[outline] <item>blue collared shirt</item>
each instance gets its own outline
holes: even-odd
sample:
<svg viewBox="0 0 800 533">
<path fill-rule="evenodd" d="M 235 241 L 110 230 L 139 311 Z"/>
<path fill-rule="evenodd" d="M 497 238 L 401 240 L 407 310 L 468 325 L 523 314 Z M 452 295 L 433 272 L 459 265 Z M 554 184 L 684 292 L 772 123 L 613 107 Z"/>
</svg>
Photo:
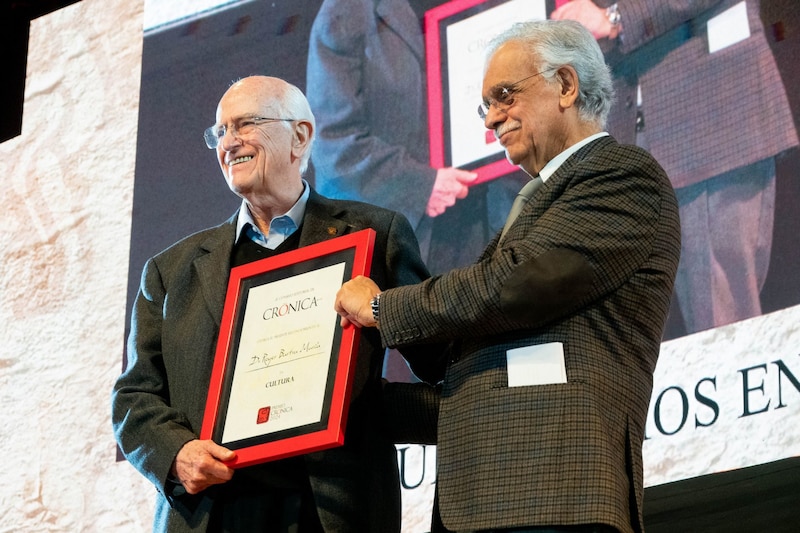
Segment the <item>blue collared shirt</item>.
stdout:
<svg viewBox="0 0 800 533">
<path fill-rule="evenodd" d="M 285 214 L 274 217 L 270 222 L 268 235 L 266 236 L 259 230 L 244 199 L 238 215 L 235 237 L 237 244 L 244 228 L 246 236 L 261 246 L 274 250 L 298 229 L 302 222 L 310 192 L 310 188 L 307 182 L 303 179 L 304 190 L 297 202 Z"/>
</svg>

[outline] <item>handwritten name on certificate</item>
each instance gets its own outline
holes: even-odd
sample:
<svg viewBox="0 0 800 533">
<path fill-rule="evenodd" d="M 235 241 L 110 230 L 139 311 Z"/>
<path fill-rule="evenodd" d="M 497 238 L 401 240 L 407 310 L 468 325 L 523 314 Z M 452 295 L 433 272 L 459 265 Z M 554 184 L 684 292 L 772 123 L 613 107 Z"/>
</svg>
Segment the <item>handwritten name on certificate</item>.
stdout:
<svg viewBox="0 0 800 533">
<path fill-rule="evenodd" d="M 338 316 L 333 308 L 336 293 L 341 285 L 346 263 L 340 263 L 251 288 L 248 293 L 222 438 L 224 444 L 319 422 L 321 418 Z"/>
</svg>

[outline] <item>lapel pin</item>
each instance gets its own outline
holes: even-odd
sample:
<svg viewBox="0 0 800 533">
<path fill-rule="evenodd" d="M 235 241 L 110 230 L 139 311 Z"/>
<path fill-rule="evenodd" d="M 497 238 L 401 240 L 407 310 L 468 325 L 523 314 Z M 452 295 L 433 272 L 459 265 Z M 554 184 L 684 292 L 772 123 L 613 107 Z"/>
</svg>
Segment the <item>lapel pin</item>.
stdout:
<svg viewBox="0 0 800 533">
<path fill-rule="evenodd" d="M 337 229 L 334 227 L 331 226 L 327 228 L 327 233 L 332 236 L 336 235 L 337 233 Z"/>
</svg>

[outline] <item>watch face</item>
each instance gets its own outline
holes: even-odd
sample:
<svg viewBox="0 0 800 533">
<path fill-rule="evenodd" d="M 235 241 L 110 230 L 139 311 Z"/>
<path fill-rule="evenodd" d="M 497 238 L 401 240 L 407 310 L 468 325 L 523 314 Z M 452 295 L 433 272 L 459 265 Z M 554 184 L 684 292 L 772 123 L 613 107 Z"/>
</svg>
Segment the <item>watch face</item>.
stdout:
<svg viewBox="0 0 800 533">
<path fill-rule="evenodd" d="M 606 13 L 608 19 L 611 24 L 615 26 L 619 24 L 621 20 L 621 16 L 620 16 L 617 4 L 614 4 L 607 8 Z"/>
<path fill-rule="evenodd" d="M 376 322 L 378 321 L 379 313 L 379 305 L 380 295 L 376 295 L 371 299 L 370 303 L 372 311 L 373 318 Z"/>
</svg>

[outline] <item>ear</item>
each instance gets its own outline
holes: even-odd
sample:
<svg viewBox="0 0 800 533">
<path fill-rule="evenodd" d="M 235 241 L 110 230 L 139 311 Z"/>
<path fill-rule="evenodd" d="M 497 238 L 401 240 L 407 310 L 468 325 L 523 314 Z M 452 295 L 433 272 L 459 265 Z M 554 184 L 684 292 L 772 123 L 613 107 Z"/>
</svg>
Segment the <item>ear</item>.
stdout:
<svg viewBox="0 0 800 533">
<path fill-rule="evenodd" d="M 571 65 L 566 65 L 559 68 L 556 75 L 561 87 L 560 94 L 560 104 L 562 108 L 571 108 L 575 103 L 579 94 L 579 81 L 577 73 Z"/>
<path fill-rule="evenodd" d="M 295 125 L 293 137 L 292 153 L 296 158 L 300 158 L 304 154 L 307 149 L 313 133 L 313 127 L 310 121 L 304 120 L 298 120 Z"/>
</svg>

